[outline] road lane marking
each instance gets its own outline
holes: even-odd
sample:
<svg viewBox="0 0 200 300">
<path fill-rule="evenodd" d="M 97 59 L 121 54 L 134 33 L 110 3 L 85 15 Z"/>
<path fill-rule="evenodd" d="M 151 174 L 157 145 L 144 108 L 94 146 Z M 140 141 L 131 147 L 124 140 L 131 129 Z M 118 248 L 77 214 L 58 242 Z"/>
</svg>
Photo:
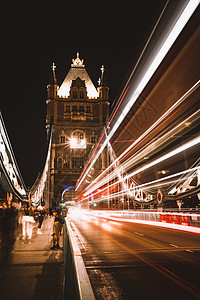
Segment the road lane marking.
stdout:
<svg viewBox="0 0 200 300">
<path fill-rule="evenodd" d="M 114 243 L 118 245 L 122 248 L 126 250 L 145 263 L 166 277 L 174 282 L 181 287 L 186 290 L 191 294 L 200 299 L 200 290 L 189 282 L 183 279 L 177 275 L 166 268 L 159 264 L 140 254 L 136 253 L 137 252 L 133 250 L 105 234 L 101 234 L 103 235 L 107 238 L 114 242 Z"/>
<path fill-rule="evenodd" d="M 144 234 L 137 232 L 133 232 L 136 234 L 140 236 L 144 236 Z"/>
<path fill-rule="evenodd" d="M 88 266 L 90 265 L 86 266 L 86 269 L 103 269 L 118 268 L 133 268 L 142 267 L 146 267 L 146 264 L 138 265 L 140 264 L 134 264 L 132 265 L 98 265 L 94 266 L 96 265 L 92 266 L 94 265 Z"/>
</svg>

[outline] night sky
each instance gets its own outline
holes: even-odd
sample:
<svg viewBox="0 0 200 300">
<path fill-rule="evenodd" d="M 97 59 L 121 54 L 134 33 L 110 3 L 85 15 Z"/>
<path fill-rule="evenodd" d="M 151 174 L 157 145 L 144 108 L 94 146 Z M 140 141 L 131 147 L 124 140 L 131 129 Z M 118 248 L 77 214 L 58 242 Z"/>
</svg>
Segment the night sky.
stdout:
<svg viewBox="0 0 200 300">
<path fill-rule="evenodd" d="M 1 60 L 0 64 L 1 70 L 1 110 L 20 171 L 27 187 L 33 184 L 38 174 L 42 169 L 45 158 L 46 144 L 46 131 L 45 127 L 46 111 L 47 86 L 49 80 L 52 62 L 56 63 L 56 73 L 59 86 L 69 71 L 72 58 L 76 58 L 76 52 L 80 51 L 80 58 L 83 59 L 88 73 L 97 88 L 97 81 L 100 76 L 100 66 L 105 65 L 107 82 L 110 88 L 110 99 L 112 103 L 120 92 L 127 75 L 139 55 L 156 19 L 166 0 L 152 0 L 150 1 L 129 1 L 123 3 L 112 2 L 115 6 L 108 2 L 90 2 L 94 6 L 88 6 L 84 1 L 80 7 L 78 2 L 73 1 L 73 5 L 62 6 L 64 2 L 48 2 L 48 6 L 33 6 L 33 2 L 28 1 L 26 7 L 18 2 L 5 4 L 2 13 L 5 17 L 1 19 Z"/>
</svg>

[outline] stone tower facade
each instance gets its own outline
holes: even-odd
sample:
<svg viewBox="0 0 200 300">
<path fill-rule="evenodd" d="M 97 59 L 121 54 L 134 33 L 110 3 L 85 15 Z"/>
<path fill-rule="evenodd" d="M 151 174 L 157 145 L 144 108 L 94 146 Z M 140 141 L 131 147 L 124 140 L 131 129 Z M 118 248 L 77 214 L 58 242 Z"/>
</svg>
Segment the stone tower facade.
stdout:
<svg viewBox="0 0 200 300">
<path fill-rule="evenodd" d="M 97 142 L 99 136 L 109 119 L 109 90 L 105 78 L 105 70 L 103 65 L 101 69 L 101 77 L 98 83 L 98 89 L 96 89 L 87 72 L 85 67 L 77 52 L 77 58 L 72 60 L 71 67 L 66 77 L 59 88 L 55 73 L 55 63 L 52 67 L 50 82 L 47 88 L 47 116 L 46 120 L 47 124 L 47 133 L 51 122 L 53 123 L 53 137 L 51 153 L 50 178 L 50 207 L 53 202 L 64 200 L 68 201 L 74 198 L 74 187 L 78 178 L 81 174 L 86 163 L 90 152 Z M 99 172 L 106 167 L 106 155 L 102 155 L 98 162 L 98 166 Z"/>
</svg>

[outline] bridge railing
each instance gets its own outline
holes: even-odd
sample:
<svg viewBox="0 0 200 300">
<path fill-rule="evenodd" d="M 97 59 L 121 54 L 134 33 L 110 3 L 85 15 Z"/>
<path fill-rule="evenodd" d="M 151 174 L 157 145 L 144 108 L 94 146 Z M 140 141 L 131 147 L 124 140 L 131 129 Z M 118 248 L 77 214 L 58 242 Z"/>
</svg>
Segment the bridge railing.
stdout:
<svg viewBox="0 0 200 300">
<path fill-rule="evenodd" d="M 100 217 L 104 218 L 115 218 L 119 220 L 121 219 L 141 221 L 153 222 L 162 223 L 169 223 L 173 224 L 186 226 L 199 227 L 200 229 L 200 212 L 189 212 L 173 211 L 175 212 L 169 211 L 148 211 L 143 210 L 139 211 L 133 210 L 84 210 L 84 213 L 91 215 Z"/>
<path fill-rule="evenodd" d="M 26 200 L 27 198 L 27 189 L 24 182 L 18 166 L 17 163 L 8 134 L 6 130 L 6 128 L 1 111 L 0 114 L 0 174 L 1 172 L 0 180 L 0 184 L 3 188 L 5 192 L 9 193 L 13 193 L 16 197 L 22 200 Z"/>
<path fill-rule="evenodd" d="M 158 212 L 160 211 L 152 212 L 144 212 L 146 211 L 138 212 L 126 211 L 122 211 L 120 212 L 115 212 L 114 215 L 120 217 L 130 219 L 140 220 L 155 221 L 159 222 L 175 224 L 191 226 L 200 227 L 200 214 L 194 213 L 174 212 Z"/>
<path fill-rule="evenodd" d="M 76 240 L 74 230 L 70 222 L 66 219 L 64 229 L 64 300 L 76 299 L 80 299 L 95 300 L 93 292 L 85 266 L 83 260 L 80 249 Z"/>
</svg>

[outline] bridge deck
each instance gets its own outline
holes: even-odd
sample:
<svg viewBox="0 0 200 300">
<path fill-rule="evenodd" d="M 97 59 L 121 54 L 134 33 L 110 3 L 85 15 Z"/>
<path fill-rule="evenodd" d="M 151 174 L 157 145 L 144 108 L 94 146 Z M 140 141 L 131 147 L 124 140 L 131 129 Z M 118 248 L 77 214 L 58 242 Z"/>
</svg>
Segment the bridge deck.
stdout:
<svg viewBox="0 0 200 300">
<path fill-rule="evenodd" d="M 19 234 L 16 240 L 14 247 L 6 263 L 0 265 L 1 298 L 2 299 L 27 299 L 25 300 L 34 299 L 62 299 L 63 264 L 63 249 L 54 251 L 49 249 L 52 245 L 52 230 L 53 218 L 44 219 L 42 226 L 42 235 L 37 235 L 37 224 L 33 229 L 32 240 L 22 240 Z"/>
</svg>

